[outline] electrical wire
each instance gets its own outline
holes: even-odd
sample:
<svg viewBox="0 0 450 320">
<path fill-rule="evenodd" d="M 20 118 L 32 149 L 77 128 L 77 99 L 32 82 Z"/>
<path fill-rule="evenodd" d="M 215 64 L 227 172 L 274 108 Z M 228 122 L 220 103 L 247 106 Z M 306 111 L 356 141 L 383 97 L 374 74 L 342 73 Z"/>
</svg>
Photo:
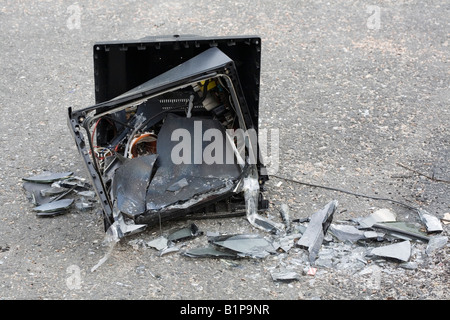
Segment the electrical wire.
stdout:
<svg viewBox="0 0 450 320">
<path fill-rule="evenodd" d="M 305 182 L 289 178 L 276 175 L 271 175 L 271 177 L 273 177 L 284 180 L 299 184 L 308 186 L 313 187 L 320 188 L 328 190 L 335 191 L 352 195 L 359 197 L 367 198 L 370 199 L 375 200 L 386 201 L 394 203 L 405 207 L 412 210 L 419 210 L 419 208 L 403 203 L 393 199 L 374 196 L 357 193 L 342 189 L 333 187 L 326 186 L 310 183 Z"/>
</svg>

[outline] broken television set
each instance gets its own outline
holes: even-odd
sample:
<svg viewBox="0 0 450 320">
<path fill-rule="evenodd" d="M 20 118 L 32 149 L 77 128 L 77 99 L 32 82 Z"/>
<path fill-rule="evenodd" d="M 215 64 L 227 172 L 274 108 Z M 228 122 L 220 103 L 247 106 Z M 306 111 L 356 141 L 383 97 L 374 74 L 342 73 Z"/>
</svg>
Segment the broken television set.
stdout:
<svg viewBox="0 0 450 320">
<path fill-rule="evenodd" d="M 102 207 L 106 231 L 113 227 L 119 238 L 134 231 L 188 214 L 245 211 L 251 224 L 272 232 L 277 228 L 256 212 L 267 208 L 268 202 L 262 198 L 261 187 L 268 178 L 258 150 L 258 115 L 261 42 L 259 37 L 251 36 L 206 38 L 194 36 L 172 36 L 163 38 L 150 37 L 135 41 L 98 43 L 94 45 L 94 63 L 96 104 L 80 110 L 68 109 L 68 123 Z"/>
</svg>

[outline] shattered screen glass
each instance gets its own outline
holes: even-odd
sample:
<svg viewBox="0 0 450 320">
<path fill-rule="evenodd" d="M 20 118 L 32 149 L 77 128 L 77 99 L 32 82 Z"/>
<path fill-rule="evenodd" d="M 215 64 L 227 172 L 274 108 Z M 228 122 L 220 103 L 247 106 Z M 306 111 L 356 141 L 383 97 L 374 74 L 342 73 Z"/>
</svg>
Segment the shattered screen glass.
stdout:
<svg viewBox="0 0 450 320">
<path fill-rule="evenodd" d="M 244 204 L 250 222 L 259 228 L 276 233 L 277 227 L 257 214 L 261 206 L 257 135 L 254 125 L 248 116 L 248 109 L 233 61 L 218 48 L 210 48 L 187 61 L 117 97 L 89 108 L 74 112 L 69 108 L 69 125 L 72 129 L 79 151 L 83 156 L 104 211 L 105 229 L 114 225 L 119 237 L 146 225 L 155 225 L 169 219 L 194 212 L 203 212 L 213 207 L 216 212 L 222 204 L 224 211 L 233 211 Z"/>
</svg>

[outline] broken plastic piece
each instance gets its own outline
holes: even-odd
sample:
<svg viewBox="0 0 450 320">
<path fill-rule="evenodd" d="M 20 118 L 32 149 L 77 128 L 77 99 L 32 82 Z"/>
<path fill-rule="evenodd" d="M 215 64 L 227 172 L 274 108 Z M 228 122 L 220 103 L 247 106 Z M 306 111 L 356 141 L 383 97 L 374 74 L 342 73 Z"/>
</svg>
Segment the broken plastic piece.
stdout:
<svg viewBox="0 0 450 320">
<path fill-rule="evenodd" d="M 192 238 L 203 234 L 193 222 L 189 227 L 183 228 L 174 232 L 170 234 L 167 238 L 170 241 L 176 242 L 178 241 L 190 239 Z"/>
<path fill-rule="evenodd" d="M 428 232 L 442 232 L 443 230 L 441 223 L 438 218 L 428 213 L 424 210 L 419 208 L 418 213 L 421 220 L 425 225 L 427 229 Z"/>
<path fill-rule="evenodd" d="M 67 178 L 71 176 L 72 176 L 73 172 L 64 172 L 58 173 L 48 172 L 44 172 L 44 173 L 37 175 L 25 178 L 22 179 L 25 181 L 40 183 L 51 183 L 55 181 Z"/>
<path fill-rule="evenodd" d="M 410 241 L 404 241 L 402 242 L 389 245 L 375 248 L 371 250 L 371 254 L 381 257 L 386 258 L 390 258 L 406 262 L 410 259 L 411 253 L 411 246 Z"/>
<path fill-rule="evenodd" d="M 262 237 L 258 235 L 250 234 L 241 234 L 239 235 L 226 235 L 210 238 L 208 241 L 213 244 L 236 252 L 238 256 L 245 257 L 260 258 L 264 258 L 272 253 L 276 253 L 275 249 L 271 242 Z"/>
<path fill-rule="evenodd" d="M 338 200 L 334 200 L 329 202 L 326 206 L 312 215 L 310 222 L 305 232 L 297 243 L 297 245 L 303 248 L 308 250 L 309 254 L 309 260 L 312 265 L 316 257 L 324 239 L 324 237 L 333 218 L 333 215 L 338 205 Z"/>
<path fill-rule="evenodd" d="M 315 276 L 316 272 L 317 272 L 317 268 L 313 267 L 309 267 L 307 274 L 307 275 L 314 276 Z"/>
</svg>

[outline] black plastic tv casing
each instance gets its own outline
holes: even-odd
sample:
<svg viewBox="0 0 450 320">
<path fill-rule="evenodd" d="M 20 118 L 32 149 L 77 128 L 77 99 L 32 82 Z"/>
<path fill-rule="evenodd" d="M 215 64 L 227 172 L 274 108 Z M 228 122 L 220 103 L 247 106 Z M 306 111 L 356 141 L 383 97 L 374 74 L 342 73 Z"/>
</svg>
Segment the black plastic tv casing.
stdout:
<svg viewBox="0 0 450 320">
<path fill-rule="evenodd" d="M 258 132 L 258 121 L 261 61 L 261 39 L 257 36 L 209 37 L 204 37 L 192 35 L 176 35 L 172 36 L 156 36 L 146 37 L 138 40 L 98 42 L 93 45 L 95 96 L 95 103 L 100 105 L 129 91 L 194 57 L 212 47 L 217 47 L 233 61 L 242 92 L 241 93 L 246 105 L 243 116 L 247 124 L 251 123 L 253 128 Z M 74 111 L 69 107 L 68 121 L 79 150 L 84 159 L 105 213 L 108 217 L 112 215 L 111 209 L 107 196 L 102 191 L 104 187 L 100 177 L 98 177 L 88 155 L 82 152 L 86 147 L 79 131 L 78 119 L 84 116 L 86 110 L 91 110 L 95 107 Z M 262 165 L 258 157 L 258 168 L 260 185 L 268 180 L 268 176 L 260 173 Z"/>
</svg>

